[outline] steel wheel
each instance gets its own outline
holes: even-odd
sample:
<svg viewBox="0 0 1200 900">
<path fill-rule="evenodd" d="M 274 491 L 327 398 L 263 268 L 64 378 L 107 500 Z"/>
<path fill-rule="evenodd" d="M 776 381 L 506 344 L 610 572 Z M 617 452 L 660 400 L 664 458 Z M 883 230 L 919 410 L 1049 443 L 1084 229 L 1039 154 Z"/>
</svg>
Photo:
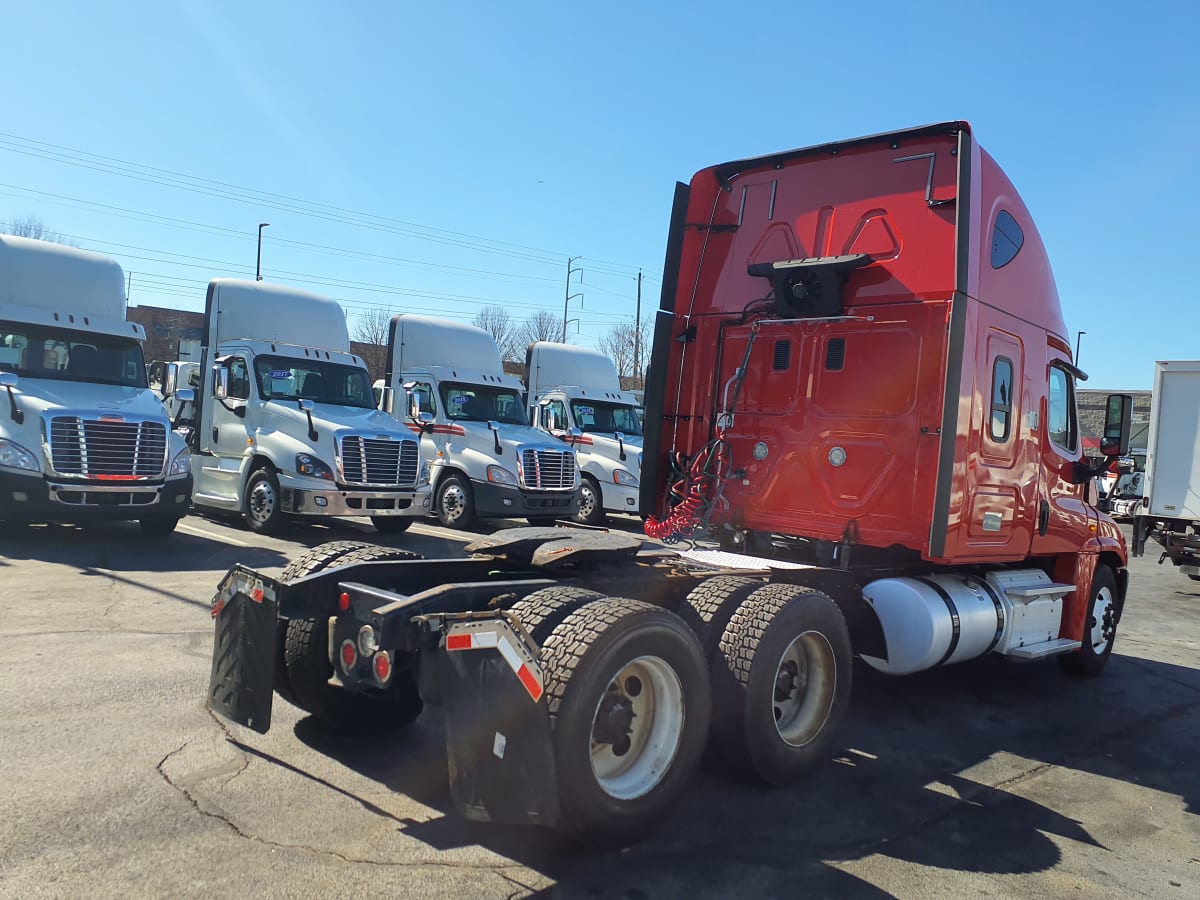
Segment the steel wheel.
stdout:
<svg viewBox="0 0 1200 900">
<path fill-rule="evenodd" d="M 781 658 L 776 672 L 773 708 L 776 728 L 781 738 L 788 744 L 795 747 L 805 746 L 821 733 L 832 709 L 837 681 L 837 667 L 834 652 L 827 638 L 818 631 L 806 631 L 788 645 Z"/>
<path fill-rule="evenodd" d="M 1115 613 L 1113 593 L 1109 585 L 1102 585 L 1098 591 L 1093 606 L 1089 621 L 1090 629 L 1090 640 L 1093 652 L 1097 656 L 1103 655 L 1115 635 Z"/>
<path fill-rule="evenodd" d="M 248 505 L 250 515 L 254 522 L 260 525 L 269 520 L 274 513 L 277 505 L 277 497 L 271 484 L 267 480 L 262 480 L 256 485 L 249 498 Z"/>
<path fill-rule="evenodd" d="M 446 527 L 459 528 L 469 528 L 474 522 L 475 518 L 473 498 L 471 490 L 465 479 L 455 472 L 444 477 L 438 488 L 437 512 L 440 523 Z"/>
<path fill-rule="evenodd" d="M 602 495 L 599 486 L 590 475 L 584 474 L 581 480 L 579 507 L 574 519 L 584 524 L 595 525 L 601 524 L 605 518 Z"/>
<path fill-rule="evenodd" d="M 660 657 L 644 656 L 632 661 L 620 670 L 597 705 L 592 728 L 591 765 L 598 784 L 605 793 L 618 800 L 632 800 L 647 794 L 661 781 L 676 757 L 683 728 L 683 690 L 676 672 Z"/>
<path fill-rule="evenodd" d="M 275 474 L 269 468 L 260 468 L 251 474 L 247 482 L 244 515 L 251 530 L 263 534 L 273 534 L 280 530 L 283 517 L 281 508 L 279 486 Z"/>
</svg>

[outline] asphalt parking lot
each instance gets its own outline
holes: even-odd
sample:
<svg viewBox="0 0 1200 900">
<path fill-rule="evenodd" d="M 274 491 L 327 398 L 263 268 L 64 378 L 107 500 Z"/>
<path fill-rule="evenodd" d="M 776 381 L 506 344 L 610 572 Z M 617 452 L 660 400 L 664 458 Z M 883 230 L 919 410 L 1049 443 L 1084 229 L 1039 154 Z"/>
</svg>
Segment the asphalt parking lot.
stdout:
<svg viewBox="0 0 1200 900">
<path fill-rule="evenodd" d="M 805 783 L 786 790 L 754 789 L 707 770 L 672 819 L 649 840 L 619 853 L 582 852 L 539 830 L 467 824 L 450 809 L 441 728 L 434 718 L 387 742 L 332 737 L 278 699 L 273 730 L 264 737 L 217 720 L 205 709 L 212 635 L 209 601 L 221 574 L 236 561 L 275 572 L 309 546 L 336 539 L 374 538 L 368 523 L 299 527 L 279 539 L 260 539 L 233 522 L 190 516 L 170 539 L 146 541 L 136 525 L 12 527 L 0 534 L 0 896 L 344 896 L 367 890 L 379 896 L 513 897 L 549 890 L 557 896 L 644 898 L 718 896 L 1198 896 L 1200 880 L 1200 586 L 1150 557 L 1133 560 L 1130 598 L 1109 668 L 1097 681 L 1066 678 L 1053 661 L 1014 665 L 996 657 L 896 680 L 859 668 L 839 751 Z M 469 535 L 422 524 L 381 541 L 432 555 L 460 554 Z"/>
</svg>

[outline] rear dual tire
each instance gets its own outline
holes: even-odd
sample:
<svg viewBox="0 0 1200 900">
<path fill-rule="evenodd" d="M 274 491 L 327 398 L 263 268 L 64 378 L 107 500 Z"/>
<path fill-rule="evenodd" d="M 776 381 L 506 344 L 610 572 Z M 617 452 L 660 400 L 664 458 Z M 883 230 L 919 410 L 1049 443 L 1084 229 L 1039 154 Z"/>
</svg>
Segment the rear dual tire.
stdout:
<svg viewBox="0 0 1200 900">
<path fill-rule="evenodd" d="M 275 663 L 275 690 L 287 701 L 307 712 L 333 731 L 360 735 L 392 732 L 409 724 L 418 717 L 424 706 L 412 670 L 397 667 L 387 688 L 379 691 L 349 691 L 329 684 L 334 671 L 328 648 L 328 615 L 313 619 L 279 620 Z M 285 583 L 327 568 L 363 562 L 422 558 L 408 551 L 355 541 L 341 541 L 318 546 L 291 563 L 279 577 Z"/>
<path fill-rule="evenodd" d="M 575 607 L 547 635 L 540 651 L 553 738 L 560 811 L 559 830 L 576 841 L 600 845 L 628 844 L 654 827 L 677 802 L 700 763 L 709 721 L 709 691 L 707 666 L 696 638 L 677 616 L 643 601 L 602 597 Z"/>
</svg>

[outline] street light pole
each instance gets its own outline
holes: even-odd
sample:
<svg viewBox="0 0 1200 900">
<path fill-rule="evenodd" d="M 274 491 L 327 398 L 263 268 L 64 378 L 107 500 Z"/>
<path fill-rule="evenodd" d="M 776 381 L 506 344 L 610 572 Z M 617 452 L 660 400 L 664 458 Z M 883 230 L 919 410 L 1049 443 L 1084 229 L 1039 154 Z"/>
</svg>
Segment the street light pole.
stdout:
<svg viewBox="0 0 1200 900">
<path fill-rule="evenodd" d="M 262 230 L 270 225 L 268 223 L 260 223 L 258 227 L 258 244 L 256 268 L 256 281 L 262 281 L 261 268 L 262 231 Z"/>
</svg>

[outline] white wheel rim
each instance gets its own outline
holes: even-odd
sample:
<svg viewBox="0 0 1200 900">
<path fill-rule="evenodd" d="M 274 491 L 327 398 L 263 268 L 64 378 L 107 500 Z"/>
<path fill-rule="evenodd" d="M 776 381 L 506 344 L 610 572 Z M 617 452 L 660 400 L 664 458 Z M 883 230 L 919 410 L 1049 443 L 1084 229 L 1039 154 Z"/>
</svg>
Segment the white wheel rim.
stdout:
<svg viewBox="0 0 1200 900">
<path fill-rule="evenodd" d="M 644 656 L 627 663 L 611 681 L 608 689 L 597 705 L 592 728 L 591 767 L 598 784 L 605 793 L 618 800 L 631 800 L 645 795 L 661 782 L 676 757 L 682 736 L 684 717 L 683 692 L 680 680 L 674 670 L 660 657 Z M 626 735 L 627 747 L 597 739 L 597 731 L 603 732 L 610 715 L 620 719 L 632 711 Z"/>
<path fill-rule="evenodd" d="M 1113 599 L 1111 590 L 1107 587 L 1101 587 L 1093 604 L 1092 617 L 1090 621 L 1090 638 L 1093 654 L 1102 655 L 1107 648 L 1111 640 L 1113 625 L 1111 621 L 1113 614 Z"/>
<path fill-rule="evenodd" d="M 459 485 L 453 484 L 446 487 L 442 495 L 442 508 L 446 517 L 450 521 L 456 521 L 462 516 L 465 504 L 465 493 Z"/>
<path fill-rule="evenodd" d="M 581 494 L 579 508 L 579 517 L 586 518 L 590 516 L 594 510 L 596 503 L 595 495 L 591 488 L 585 482 L 581 489 Z"/>
<path fill-rule="evenodd" d="M 776 669 L 772 699 L 774 723 L 781 739 L 790 746 L 801 747 L 807 745 L 821 733 L 832 710 L 837 680 L 837 668 L 834 654 L 828 639 L 818 631 L 807 631 L 795 638 L 784 651 Z"/>
<path fill-rule="evenodd" d="M 269 520 L 275 510 L 276 502 L 275 494 L 272 486 L 269 482 L 264 480 L 257 483 L 251 492 L 249 499 L 249 508 L 251 516 L 257 523 L 263 523 Z"/>
</svg>

